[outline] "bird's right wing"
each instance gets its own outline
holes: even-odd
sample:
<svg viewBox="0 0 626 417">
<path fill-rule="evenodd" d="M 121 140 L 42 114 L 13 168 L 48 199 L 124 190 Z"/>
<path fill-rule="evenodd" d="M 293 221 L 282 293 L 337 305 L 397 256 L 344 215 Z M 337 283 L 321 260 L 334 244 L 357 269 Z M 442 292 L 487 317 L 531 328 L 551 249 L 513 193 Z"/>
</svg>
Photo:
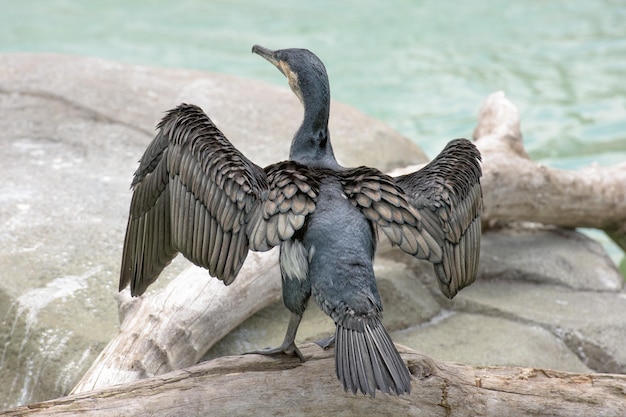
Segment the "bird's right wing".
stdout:
<svg viewBox="0 0 626 417">
<path fill-rule="evenodd" d="M 270 191 L 266 173 L 237 150 L 215 126 L 206 114 L 196 106 L 183 104 L 167 113 L 158 126 L 159 131 L 142 158 L 132 183 L 133 193 L 124 245 L 120 278 L 120 290 L 130 283 L 132 295 L 141 295 L 178 252 L 228 284 L 234 280 L 248 252 L 247 221 L 260 211 Z"/>
<path fill-rule="evenodd" d="M 445 296 L 452 298 L 461 289 L 474 281 L 477 273 L 480 250 L 481 228 L 480 216 L 483 204 L 480 180 L 482 173 L 480 164 L 481 156 L 474 144 L 465 139 L 457 139 L 449 142 L 442 152 L 421 170 L 395 178 L 395 182 L 403 189 L 408 199 L 420 214 L 425 230 L 436 239 L 441 248 L 442 256 L 440 260 L 432 260 L 440 289 Z"/>
<path fill-rule="evenodd" d="M 374 168 L 366 167 L 359 167 L 340 171 L 340 175 L 345 195 L 355 207 L 359 208 L 365 217 L 379 227 L 385 234 L 391 243 L 398 246 L 404 251 L 418 258 L 436 262 L 440 260 L 442 255 L 441 247 L 424 225 L 420 214 L 407 199 L 402 189 L 396 184 L 392 178 Z"/>
</svg>

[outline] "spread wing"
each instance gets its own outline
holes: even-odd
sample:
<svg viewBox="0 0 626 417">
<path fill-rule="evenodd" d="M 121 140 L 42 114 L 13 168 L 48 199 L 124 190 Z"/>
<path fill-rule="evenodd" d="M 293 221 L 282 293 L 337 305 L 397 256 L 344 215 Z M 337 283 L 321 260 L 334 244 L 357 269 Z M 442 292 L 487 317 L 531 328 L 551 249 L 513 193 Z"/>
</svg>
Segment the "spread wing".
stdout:
<svg viewBox="0 0 626 417">
<path fill-rule="evenodd" d="M 442 253 L 441 248 L 437 241 L 423 225 L 420 214 L 407 200 L 402 189 L 395 184 L 393 179 L 374 168 L 364 167 L 345 170 L 340 173 L 345 194 L 355 206 L 359 208 L 368 219 L 378 225 L 392 243 L 398 246 L 404 251 L 421 259 L 426 259 L 432 262 L 437 262 L 441 259 Z"/>
<path fill-rule="evenodd" d="M 142 158 L 132 183 L 133 192 L 123 252 L 120 279 L 120 290 L 130 283 L 132 295 L 140 295 L 158 276 L 163 269 L 179 252 L 195 264 L 208 269 L 211 274 L 229 284 L 234 280 L 246 257 L 250 246 L 250 235 L 254 238 L 252 249 L 266 250 L 279 243 L 281 237 L 290 236 L 305 222 L 302 218 L 315 209 L 308 196 L 316 194 L 312 187 L 303 199 L 301 192 L 292 192 L 295 180 L 297 190 L 306 190 L 306 178 L 294 167 L 283 172 L 276 165 L 270 166 L 270 175 L 249 160 L 230 143 L 201 109 L 195 106 L 183 104 L 168 113 L 158 126 L 159 131 Z M 273 204 L 280 209 L 277 214 L 271 210 Z M 289 226 L 284 226 L 285 217 Z"/>
<path fill-rule="evenodd" d="M 480 163 L 481 157 L 477 148 L 467 139 L 456 139 L 449 142 L 442 152 L 433 160 L 419 171 L 395 178 L 396 183 L 403 189 L 408 199 L 419 213 L 425 229 L 433 236 L 440 247 L 443 255 L 439 261 L 433 262 L 440 289 L 447 298 L 452 298 L 460 289 L 471 284 L 476 279 L 480 250 L 481 226 L 480 215 L 483 205 L 480 178 L 482 174 Z"/>
</svg>

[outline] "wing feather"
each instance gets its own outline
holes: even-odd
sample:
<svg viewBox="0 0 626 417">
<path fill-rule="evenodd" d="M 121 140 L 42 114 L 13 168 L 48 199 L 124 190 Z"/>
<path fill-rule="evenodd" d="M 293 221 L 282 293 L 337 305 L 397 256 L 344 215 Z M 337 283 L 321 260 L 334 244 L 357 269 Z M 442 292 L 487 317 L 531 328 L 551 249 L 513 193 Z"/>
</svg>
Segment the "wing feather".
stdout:
<svg viewBox="0 0 626 417">
<path fill-rule="evenodd" d="M 265 250 L 270 247 L 278 245 L 282 241 L 291 239 L 297 231 L 304 227 L 307 217 L 313 213 L 319 192 L 319 172 L 293 161 L 285 161 L 265 167 L 270 189 L 268 196 L 264 203 L 263 209 L 252 214 L 255 218 L 249 220 L 247 226 L 247 232 L 250 239 L 250 247 L 254 250 Z"/>
<path fill-rule="evenodd" d="M 395 178 L 395 182 L 403 189 L 408 199 L 420 214 L 424 228 L 437 243 L 443 255 L 439 261 L 433 262 L 439 286 L 444 295 L 451 298 L 462 288 L 469 285 L 475 280 L 479 263 L 481 230 L 480 217 L 483 205 L 480 178 L 482 174 L 480 163 L 481 158 L 478 150 L 469 140 L 457 139 L 450 142 L 436 158 L 419 171 Z"/>
<path fill-rule="evenodd" d="M 401 188 L 397 186 L 392 178 L 373 168 L 365 167 L 359 167 L 339 172 L 343 186 L 344 192 L 353 204 L 360 209 L 367 218 L 381 229 L 392 243 L 400 247 L 403 251 L 422 259 L 427 259 L 433 262 L 440 260 L 441 250 L 435 240 L 423 226 L 420 213 L 408 202 Z"/>
<path fill-rule="evenodd" d="M 248 246 L 245 223 L 254 211 L 261 211 L 269 189 L 265 172 L 240 153 L 215 126 L 206 114 L 196 106 L 183 104 L 167 113 L 158 126 L 158 133 L 144 153 L 131 184 L 133 191 L 122 259 L 120 290 L 130 283 L 132 295 L 140 295 L 158 276 L 164 267 L 180 252 L 192 262 L 209 270 L 211 274 L 229 284 L 235 278 L 247 254 Z"/>
</svg>

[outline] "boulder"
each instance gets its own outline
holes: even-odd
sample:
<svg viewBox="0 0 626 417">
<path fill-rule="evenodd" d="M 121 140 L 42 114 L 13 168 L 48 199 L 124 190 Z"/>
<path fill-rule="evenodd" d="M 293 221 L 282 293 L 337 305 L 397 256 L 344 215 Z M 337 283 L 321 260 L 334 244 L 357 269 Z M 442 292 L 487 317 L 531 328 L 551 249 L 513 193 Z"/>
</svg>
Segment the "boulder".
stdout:
<svg viewBox="0 0 626 417">
<path fill-rule="evenodd" d="M 600 244 L 576 231 L 524 224 L 485 232 L 482 237 L 480 266 L 477 282 L 462 291 L 452 300 L 445 299 L 439 292 L 431 265 L 427 262 L 414 259 L 397 250 L 383 246 L 377 255 L 375 269 L 384 307 L 384 321 L 394 341 L 438 359 L 479 366 L 523 366 L 573 372 L 625 373 L 626 356 L 622 347 L 626 340 L 626 326 L 621 318 L 626 312 L 626 295 L 622 289 L 623 278 Z M 287 324 L 288 313 L 281 302 L 276 302 L 249 319 L 214 346 L 204 359 L 280 344 Z M 334 330 L 332 322 L 311 302 L 302 322 L 296 341 L 302 343 L 330 336 Z"/>
</svg>

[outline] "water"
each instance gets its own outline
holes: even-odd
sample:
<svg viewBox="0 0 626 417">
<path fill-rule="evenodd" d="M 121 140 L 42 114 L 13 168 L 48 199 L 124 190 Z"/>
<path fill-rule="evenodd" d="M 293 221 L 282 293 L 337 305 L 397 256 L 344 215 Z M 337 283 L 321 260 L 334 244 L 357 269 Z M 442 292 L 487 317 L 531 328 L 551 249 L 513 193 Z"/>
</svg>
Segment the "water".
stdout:
<svg viewBox="0 0 626 417">
<path fill-rule="evenodd" d="M 273 49 L 298 46 L 314 50 L 325 62 L 330 75 L 333 97 L 384 121 L 418 143 L 429 155 L 434 156 L 450 138 L 471 135 L 479 106 L 488 93 L 503 89 L 520 110 L 527 149 L 533 159 L 556 168 L 575 169 L 595 163 L 606 167 L 626 160 L 626 2 L 619 0 L 529 0 L 518 2 L 499 0 L 453 2 L 396 0 L 382 2 L 371 0 L 320 1 L 314 2 L 230 0 L 194 1 L 106 1 L 34 0 L 18 2 L 0 0 L 0 52 L 40 51 L 99 56 L 115 60 L 148 65 L 193 68 L 248 77 L 284 86 L 284 78 L 249 52 L 255 42 Z M 616 261 L 623 255 L 602 233 L 593 235 L 604 243 Z"/>
</svg>

